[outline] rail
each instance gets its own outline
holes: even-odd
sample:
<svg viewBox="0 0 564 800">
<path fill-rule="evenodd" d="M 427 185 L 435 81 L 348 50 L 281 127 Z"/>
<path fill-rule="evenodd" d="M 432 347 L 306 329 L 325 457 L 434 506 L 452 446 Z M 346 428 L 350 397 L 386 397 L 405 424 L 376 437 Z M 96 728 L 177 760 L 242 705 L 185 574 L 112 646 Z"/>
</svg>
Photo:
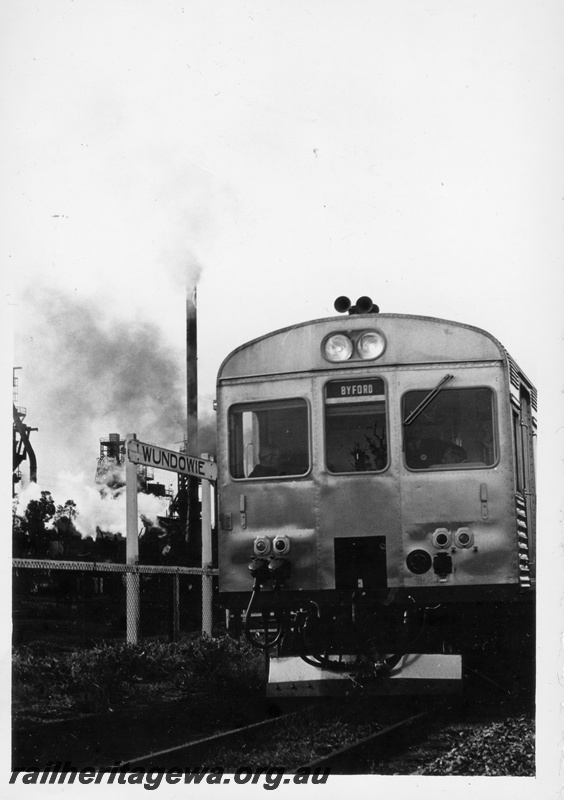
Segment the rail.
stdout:
<svg viewBox="0 0 564 800">
<path fill-rule="evenodd" d="M 386 727 L 374 733 L 349 743 L 307 763 L 294 768 L 289 772 L 310 772 L 314 770 L 325 769 L 330 766 L 334 767 L 348 760 L 347 773 L 350 769 L 350 758 L 355 755 L 369 744 L 381 747 L 387 746 L 391 739 L 406 730 L 411 730 L 415 724 L 429 716 L 430 711 L 422 711 Z"/>
<path fill-rule="evenodd" d="M 120 766 L 127 769 L 163 771 L 178 768 L 179 764 L 200 764 L 202 769 L 219 758 L 219 754 L 225 746 L 231 753 L 226 756 L 229 763 L 236 759 L 268 763 L 269 755 L 259 756 L 265 743 L 268 748 L 273 736 L 280 735 L 286 725 L 301 717 L 315 717 L 316 705 L 311 705 L 292 712 L 241 727 L 221 732 L 164 749 L 157 750 L 129 759 Z M 361 765 L 368 745 L 373 752 L 380 752 L 388 757 L 398 748 L 398 737 L 405 745 L 405 737 L 412 738 L 417 731 L 420 723 L 433 716 L 430 710 L 424 710 L 391 723 L 371 734 L 357 739 L 307 762 L 299 764 L 286 764 L 284 774 L 318 774 L 322 771 L 349 774 L 352 766 Z M 261 737 L 254 747 L 252 743 L 258 733 Z M 233 754 L 240 748 L 239 756 Z M 231 762 L 226 770 L 233 768 Z M 266 736 L 262 731 L 271 731 Z"/>
<path fill-rule="evenodd" d="M 304 709 L 297 711 L 291 712 L 218 733 L 200 739 L 189 741 L 173 747 L 156 751 L 133 758 L 128 759 L 122 766 L 133 767 L 146 770 L 151 769 L 168 769 L 172 766 L 178 766 L 180 757 L 184 763 L 189 763 L 191 759 L 195 760 L 207 756 L 210 747 L 225 745 L 239 739 L 246 742 L 246 735 L 253 734 L 265 729 L 272 729 L 303 713 Z"/>
</svg>

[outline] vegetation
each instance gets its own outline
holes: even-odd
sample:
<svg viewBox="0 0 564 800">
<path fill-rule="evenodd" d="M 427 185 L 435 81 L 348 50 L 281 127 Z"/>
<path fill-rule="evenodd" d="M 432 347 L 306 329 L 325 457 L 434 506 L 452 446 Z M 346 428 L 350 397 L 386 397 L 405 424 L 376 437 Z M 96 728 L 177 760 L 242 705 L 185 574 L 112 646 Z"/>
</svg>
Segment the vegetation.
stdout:
<svg viewBox="0 0 564 800">
<path fill-rule="evenodd" d="M 50 491 L 41 491 L 40 499 L 31 499 L 22 514 L 17 514 L 15 504 L 13 508 L 12 520 L 13 524 L 13 543 L 14 555 L 22 557 L 28 555 L 38 558 L 48 557 L 49 551 L 49 543 L 53 539 L 55 532 L 58 539 L 62 541 L 68 540 L 72 533 L 76 533 L 73 523 L 79 513 L 75 502 L 71 499 L 67 500 L 64 505 L 56 506 Z"/>
<path fill-rule="evenodd" d="M 469 737 L 464 737 L 444 756 L 438 759 L 421 773 L 427 775 L 453 775 L 466 776 L 470 775 L 491 776 L 535 776 L 535 735 L 534 718 L 523 715 L 488 725 L 475 731 Z"/>
<path fill-rule="evenodd" d="M 14 723 L 72 717 L 80 714 L 104 711 L 132 703 L 143 704 L 157 698 L 182 698 L 197 694 L 222 694 L 239 695 L 264 691 L 264 658 L 246 642 L 225 636 L 213 639 L 197 636 L 177 644 L 149 641 L 136 645 L 104 643 L 91 649 L 77 649 L 67 653 L 50 654 L 34 646 L 18 648 L 13 655 L 13 685 Z"/>
</svg>

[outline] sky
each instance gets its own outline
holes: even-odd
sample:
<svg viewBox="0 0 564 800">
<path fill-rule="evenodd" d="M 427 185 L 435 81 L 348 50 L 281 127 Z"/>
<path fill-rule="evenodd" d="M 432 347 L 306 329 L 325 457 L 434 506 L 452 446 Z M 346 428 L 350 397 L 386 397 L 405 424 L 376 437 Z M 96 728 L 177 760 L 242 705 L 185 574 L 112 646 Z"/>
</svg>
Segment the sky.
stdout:
<svg viewBox="0 0 564 800">
<path fill-rule="evenodd" d="M 26 407 L 38 460 L 39 483 L 64 502 L 67 487 L 93 483 L 100 438 L 114 431 L 172 447 L 184 437 L 186 284 L 197 284 L 200 406 L 203 424 L 212 423 L 216 373 L 225 355 L 236 346 L 272 329 L 332 314 L 335 297 L 370 295 L 383 312 L 432 315 L 482 327 L 500 339 L 539 389 L 539 465 L 547 487 L 562 468 L 564 181 L 564 8 L 555 0 L 322 0 L 262 2 L 178 0 L 5 0 L 0 4 L 2 133 L 3 326 L 11 345 L 3 350 L 3 375 L 19 365 L 18 404 Z M 539 513 L 547 528 L 563 533 L 561 505 L 549 491 Z M 555 537 L 549 555 L 562 559 Z"/>
<path fill-rule="evenodd" d="M 357 2 L 296 3 L 50 0 L 40 3 L 3 3 L 6 129 L 3 200 L 7 231 L 4 249 L 12 283 L 6 298 L 13 317 L 15 366 L 19 366 L 18 403 L 28 409 L 42 479 L 53 484 L 61 471 L 93 473 L 100 438 L 111 431 L 134 432 L 168 447 L 184 437 L 185 280 L 198 283 L 200 410 L 211 421 L 215 379 L 220 362 L 233 347 L 277 327 L 332 314 L 336 296 L 369 294 L 383 311 L 438 316 L 484 327 L 501 340 L 533 381 L 541 379 L 537 344 L 562 306 L 562 202 L 563 198 L 561 9 L 557 3 L 503 2 Z"/>
</svg>

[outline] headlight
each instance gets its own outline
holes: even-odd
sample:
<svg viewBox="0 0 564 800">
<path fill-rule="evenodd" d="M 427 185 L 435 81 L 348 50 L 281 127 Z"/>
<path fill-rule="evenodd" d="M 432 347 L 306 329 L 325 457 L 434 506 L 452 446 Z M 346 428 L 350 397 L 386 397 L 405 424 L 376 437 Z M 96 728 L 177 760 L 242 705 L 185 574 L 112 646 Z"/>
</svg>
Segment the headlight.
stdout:
<svg viewBox="0 0 564 800">
<path fill-rule="evenodd" d="M 254 551 L 256 555 L 260 556 L 264 556 L 269 554 L 271 549 L 271 543 L 268 537 L 261 536 L 256 538 L 254 542 Z"/>
<path fill-rule="evenodd" d="M 275 553 L 279 555 L 283 555 L 288 553 L 290 549 L 290 539 L 286 536 L 276 536 L 273 543 L 273 549 Z"/>
<path fill-rule="evenodd" d="M 452 539 L 451 534 L 449 530 L 445 528 L 437 528 L 433 534 L 432 539 L 434 546 L 440 549 L 448 548 L 451 544 Z"/>
<path fill-rule="evenodd" d="M 365 360 L 370 360 L 379 357 L 384 351 L 386 344 L 384 337 L 380 333 L 373 331 L 362 334 L 359 339 L 357 345 L 357 350 L 360 357 Z"/>
<path fill-rule="evenodd" d="M 340 362 L 345 361 L 351 358 L 353 351 L 353 344 L 350 338 L 343 334 L 333 334 L 326 339 L 323 346 L 324 357 L 331 362 Z"/>
</svg>

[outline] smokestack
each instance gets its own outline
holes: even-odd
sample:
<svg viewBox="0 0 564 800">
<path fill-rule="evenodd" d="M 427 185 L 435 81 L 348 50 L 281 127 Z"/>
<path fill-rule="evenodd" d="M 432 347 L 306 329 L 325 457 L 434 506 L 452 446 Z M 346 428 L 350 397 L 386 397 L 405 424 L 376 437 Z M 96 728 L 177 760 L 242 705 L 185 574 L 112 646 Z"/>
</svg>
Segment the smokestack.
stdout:
<svg viewBox="0 0 564 800">
<path fill-rule="evenodd" d="M 197 289 L 187 286 L 186 311 L 187 377 L 187 452 L 192 455 L 198 456 L 198 392 L 197 357 Z"/>
<path fill-rule="evenodd" d="M 187 403 L 186 452 L 190 455 L 199 456 L 198 439 L 198 388 L 197 365 L 197 288 L 188 284 L 187 288 L 186 307 L 187 382 Z M 198 480 L 194 478 L 187 478 L 186 483 L 188 507 L 187 512 L 186 538 L 189 557 L 197 563 L 200 557 L 201 541 L 200 513 L 198 495 Z"/>
</svg>

